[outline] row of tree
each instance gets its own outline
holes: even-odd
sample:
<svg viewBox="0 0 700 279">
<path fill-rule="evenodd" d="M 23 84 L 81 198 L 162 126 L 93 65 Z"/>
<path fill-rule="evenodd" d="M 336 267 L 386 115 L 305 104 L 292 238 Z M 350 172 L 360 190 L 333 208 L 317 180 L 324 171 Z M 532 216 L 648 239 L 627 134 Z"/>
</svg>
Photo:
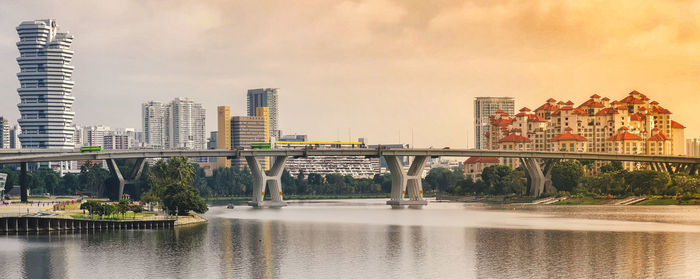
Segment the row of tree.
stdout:
<svg viewBox="0 0 700 279">
<path fill-rule="evenodd" d="M 38 194 L 49 193 L 53 195 L 73 195 L 79 192 L 94 193 L 102 193 L 106 188 L 106 183 L 115 183 L 111 178 L 110 172 L 106 170 L 99 164 L 92 164 L 88 162 L 82 166 L 79 174 L 67 173 L 62 177 L 51 168 L 42 167 L 32 172 L 27 172 L 27 180 L 28 186 L 32 194 Z M 7 173 L 6 191 L 10 190 L 10 186 L 19 185 L 19 171 L 14 169 L 5 167 L 0 169 L 0 173 Z"/>
</svg>

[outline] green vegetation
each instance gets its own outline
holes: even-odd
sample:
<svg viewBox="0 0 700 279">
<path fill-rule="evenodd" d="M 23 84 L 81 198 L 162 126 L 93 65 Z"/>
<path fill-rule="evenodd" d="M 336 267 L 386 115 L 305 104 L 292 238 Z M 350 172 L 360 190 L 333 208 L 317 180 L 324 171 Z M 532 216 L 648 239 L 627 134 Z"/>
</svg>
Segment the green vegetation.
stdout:
<svg viewBox="0 0 700 279">
<path fill-rule="evenodd" d="M 190 210 L 199 213 L 203 213 L 208 210 L 207 205 L 200 195 L 198 190 L 193 186 L 195 181 L 195 169 L 194 165 L 188 162 L 187 158 L 181 157 L 176 157 L 166 161 L 162 160 L 156 163 L 149 174 L 152 182 L 152 187 L 146 195 L 148 200 L 155 202 L 160 202 L 165 210 L 181 215 L 188 215 Z"/>
<path fill-rule="evenodd" d="M 81 210 L 87 211 L 90 219 L 94 219 L 94 217 L 99 217 L 99 219 L 107 219 L 118 220 L 121 214 L 121 219 L 133 219 L 137 217 L 149 216 L 154 213 L 150 213 L 144 214 L 141 206 L 136 204 L 130 204 L 129 201 L 123 199 L 116 203 L 104 203 L 94 200 L 88 200 L 80 205 Z M 83 215 L 72 214 L 73 218 L 83 218 Z"/>
</svg>

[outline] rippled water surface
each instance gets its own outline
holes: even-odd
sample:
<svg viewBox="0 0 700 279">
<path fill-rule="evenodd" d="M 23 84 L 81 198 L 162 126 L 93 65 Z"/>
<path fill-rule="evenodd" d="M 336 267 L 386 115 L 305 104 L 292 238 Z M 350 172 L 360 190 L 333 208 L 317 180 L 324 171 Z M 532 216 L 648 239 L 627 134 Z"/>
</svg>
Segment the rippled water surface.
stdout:
<svg viewBox="0 0 700 279">
<path fill-rule="evenodd" d="M 353 200 L 292 203 L 287 208 L 258 210 L 242 206 L 232 209 L 213 207 L 205 216 L 211 221 L 207 224 L 182 227 L 173 230 L 82 233 L 23 234 L 0 236 L 0 278 L 281 278 L 618 278 L 699 277 L 700 273 L 700 207 L 574 206 L 528 206 L 514 205 L 493 207 L 471 204 L 432 203 L 423 209 L 391 210 L 380 200 Z"/>
</svg>

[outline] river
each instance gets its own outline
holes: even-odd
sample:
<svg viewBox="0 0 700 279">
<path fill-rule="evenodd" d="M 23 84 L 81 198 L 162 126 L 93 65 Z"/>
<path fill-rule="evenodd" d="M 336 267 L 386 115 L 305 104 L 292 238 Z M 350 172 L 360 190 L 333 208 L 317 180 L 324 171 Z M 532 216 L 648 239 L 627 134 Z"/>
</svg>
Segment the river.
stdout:
<svg viewBox="0 0 700 279">
<path fill-rule="evenodd" d="M 254 209 L 243 205 L 232 209 L 214 205 L 205 216 L 210 223 L 164 230 L 118 231 L 89 233 L 13 234 L 0 237 L 0 278 L 324 278 L 591 278 L 700 277 L 700 206 L 541 206 L 523 205 L 493 206 L 453 203 L 433 203 L 422 209 L 391 209 L 381 200 L 346 200 L 296 203 L 281 209 Z"/>
</svg>

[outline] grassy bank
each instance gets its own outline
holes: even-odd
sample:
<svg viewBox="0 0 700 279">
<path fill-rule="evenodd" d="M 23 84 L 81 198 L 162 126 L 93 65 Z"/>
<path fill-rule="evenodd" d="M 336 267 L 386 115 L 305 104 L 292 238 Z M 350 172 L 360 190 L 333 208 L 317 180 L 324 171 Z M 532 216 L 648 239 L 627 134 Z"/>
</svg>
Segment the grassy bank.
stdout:
<svg viewBox="0 0 700 279">
<path fill-rule="evenodd" d="M 700 199 L 683 199 L 663 198 L 654 198 L 640 202 L 634 205 L 700 205 Z"/>
<path fill-rule="evenodd" d="M 581 198 L 566 198 L 568 199 L 558 201 L 552 204 L 559 205 L 598 205 L 605 204 L 610 202 L 610 200 L 602 199 L 598 199 L 591 197 L 585 197 Z"/>
</svg>

